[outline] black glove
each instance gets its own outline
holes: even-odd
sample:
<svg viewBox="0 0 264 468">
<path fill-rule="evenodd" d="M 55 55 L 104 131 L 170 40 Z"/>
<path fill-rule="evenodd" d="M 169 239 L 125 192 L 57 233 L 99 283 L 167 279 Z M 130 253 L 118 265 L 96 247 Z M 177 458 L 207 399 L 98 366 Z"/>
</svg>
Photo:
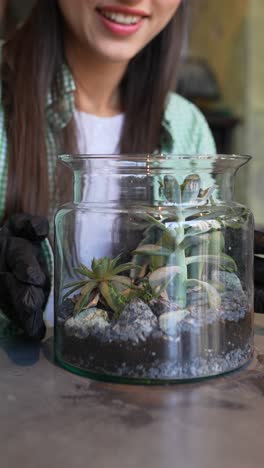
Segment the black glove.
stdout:
<svg viewBox="0 0 264 468">
<path fill-rule="evenodd" d="M 256 255 L 259 254 L 264 255 L 264 232 L 255 231 L 254 236 L 254 283 L 255 289 L 254 308 L 255 312 L 260 313 L 264 313 L 264 259 Z"/>
<path fill-rule="evenodd" d="M 22 329 L 26 336 L 38 340 L 44 339 L 46 328 L 43 319 L 43 313 L 50 291 L 50 282 L 46 262 L 41 247 L 41 242 L 48 236 L 49 224 L 46 218 L 42 217 L 23 214 L 15 214 L 6 222 L 0 230 L 0 307 L 6 315 Z"/>
</svg>

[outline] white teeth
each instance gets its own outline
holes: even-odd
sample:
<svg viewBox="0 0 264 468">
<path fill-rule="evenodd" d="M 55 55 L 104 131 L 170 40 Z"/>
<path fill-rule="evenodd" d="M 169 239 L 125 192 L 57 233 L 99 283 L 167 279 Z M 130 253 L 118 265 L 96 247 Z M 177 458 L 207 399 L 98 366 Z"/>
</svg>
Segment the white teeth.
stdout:
<svg viewBox="0 0 264 468">
<path fill-rule="evenodd" d="M 101 14 L 112 21 L 116 22 L 117 23 L 129 25 L 130 24 L 136 24 L 141 18 L 140 16 L 130 15 L 124 15 L 126 14 L 112 12 L 104 11 L 101 10 Z"/>
</svg>

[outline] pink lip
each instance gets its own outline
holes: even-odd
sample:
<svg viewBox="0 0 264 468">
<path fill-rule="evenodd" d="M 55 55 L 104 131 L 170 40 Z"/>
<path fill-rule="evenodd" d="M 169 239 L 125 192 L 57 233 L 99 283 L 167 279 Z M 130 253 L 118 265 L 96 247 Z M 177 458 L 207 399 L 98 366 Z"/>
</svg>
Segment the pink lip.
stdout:
<svg viewBox="0 0 264 468">
<path fill-rule="evenodd" d="M 113 5 L 107 5 L 109 6 L 104 6 L 103 9 L 105 11 L 120 13 L 121 13 L 138 16 L 147 17 L 149 16 L 149 14 L 142 10 L 132 8 L 123 6 Z M 100 11 L 101 8 L 100 9 L 98 6 L 97 11 Z"/>
<path fill-rule="evenodd" d="M 104 16 L 98 11 L 98 15 L 101 21 L 106 28 L 113 33 L 118 36 L 128 36 L 138 31 L 141 27 L 144 21 L 144 17 L 135 24 L 126 25 L 124 24 L 119 24 L 112 21 Z"/>
</svg>

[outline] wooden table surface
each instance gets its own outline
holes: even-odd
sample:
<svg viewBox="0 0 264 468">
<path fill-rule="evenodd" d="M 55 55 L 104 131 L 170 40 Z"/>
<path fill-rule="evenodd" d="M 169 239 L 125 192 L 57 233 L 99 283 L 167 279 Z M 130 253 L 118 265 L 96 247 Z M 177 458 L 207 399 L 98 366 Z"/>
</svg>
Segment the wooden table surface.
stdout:
<svg viewBox="0 0 264 468">
<path fill-rule="evenodd" d="M 198 383 L 152 387 L 121 385 L 92 381 L 69 373 L 54 364 L 52 356 L 53 341 L 51 336 L 40 346 L 26 344 L 20 340 L 2 340 L 0 346 L 0 468 L 91 468 L 175 468 L 264 468 L 264 316 L 256 315 L 255 358 L 248 367 L 227 376 L 208 380 Z"/>
</svg>

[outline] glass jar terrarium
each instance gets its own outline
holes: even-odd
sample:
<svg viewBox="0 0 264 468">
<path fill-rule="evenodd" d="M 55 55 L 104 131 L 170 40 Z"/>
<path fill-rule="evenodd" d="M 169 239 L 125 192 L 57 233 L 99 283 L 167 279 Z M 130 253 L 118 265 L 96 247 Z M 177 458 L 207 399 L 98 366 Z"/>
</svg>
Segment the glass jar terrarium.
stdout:
<svg viewBox="0 0 264 468">
<path fill-rule="evenodd" d="M 253 218 L 249 210 L 233 201 L 234 176 L 237 170 L 250 159 L 245 156 L 109 156 L 74 156 L 66 155 L 59 158 L 74 171 L 74 201 L 61 207 L 55 218 L 55 354 L 60 364 L 71 371 L 100 379 L 149 383 L 185 380 L 213 376 L 239 368 L 251 358 L 253 351 Z"/>
</svg>

